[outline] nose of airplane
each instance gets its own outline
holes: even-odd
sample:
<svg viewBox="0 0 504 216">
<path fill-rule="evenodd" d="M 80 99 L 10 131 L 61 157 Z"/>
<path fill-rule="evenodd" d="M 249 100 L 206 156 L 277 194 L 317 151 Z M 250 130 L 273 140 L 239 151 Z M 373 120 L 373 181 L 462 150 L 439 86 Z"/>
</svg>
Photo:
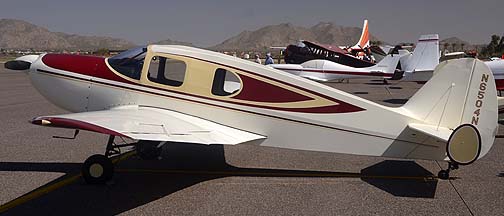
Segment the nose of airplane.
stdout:
<svg viewBox="0 0 504 216">
<path fill-rule="evenodd" d="M 11 70 L 28 70 L 30 68 L 31 64 L 32 63 L 24 61 L 18 60 L 11 60 L 13 61 L 9 61 L 4 64 L 4 67 Z"/>
<path fill-rule="evenodd" d="M 4 64 L 4 67 L 11 70 L 26 70 L 30 69 L 32 63 L 36 61 L 38 59 L 39 55 L 27 55 L 14 59 L 16 60 L 9 61 Z"/>
</svg>

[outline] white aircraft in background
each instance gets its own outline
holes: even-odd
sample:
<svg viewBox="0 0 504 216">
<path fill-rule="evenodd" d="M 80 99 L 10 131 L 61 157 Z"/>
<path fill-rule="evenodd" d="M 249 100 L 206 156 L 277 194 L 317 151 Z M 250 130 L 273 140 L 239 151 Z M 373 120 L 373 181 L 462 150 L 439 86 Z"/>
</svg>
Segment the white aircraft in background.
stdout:
<svg viewBox="0 0 504 216">
<path fill-rule="evenodd" d="M 43 54 L 39 56 L 28 56 L 6 64 L 9 69 L 26 70 L 35 88 L 52 103 L 74 113 L 36 117 L 31 122 L 36 125 L 92 131 L 110 136 L 104 155 L 93 155 L 84 162 L 82 169 L 83 178 L 89 183 L 103 183 L 112 177 L 115 168 L 109 157 L 119 154 L 118 150 L 129 145 L 117 145 L 114 141 L 115 137 L 125 137 L 138 141 L 131 144 L 136 146 L 138 154 L 145 159 L 159 154 L 159 146 L 177 143 L 218 144 L 227 145 L 248 144 L 302 150 L 400 158 L 449 161 L 448 169 L 439 171 L 438 176 L 444 179 L 449 178 L 449 171 L 472 163 L 488 153 L 494 142 L 497 125 L 497 98 L 493 76 L 485 64 L 475 59 L 462 59 L 443 62 L 436 68 L 437 72 L 403 107 L 392 108 L 381 105 L 307 79 L 251 62 L 223 54 L 185 46 L 151 45 L 127 51 L 110 58 L 61 54 Z"/>
<path fill-rule="evenodd" d="M 307 61 L 301 64 L 271 64 L 267 66 L 306 78 L 318 81 L 327 81 L 344 79 L 367 78 L 390 78 L 394 75 L 398 63 L 401 57 L 407 54 L 407 50 L 398 50 L 398 52 L 387 55 L 384 59 L 374 66 L 362 68 L 356 68 L 344 65 L 327 60 L 320 59 Z"/>
<path fill-rule="evenodd" d="M 431 78 L 435 68 L 439 63 L 440 54 L 439 49 L 439 34 L 432 34 L 430 35 L 421 35 L 412 53 L 409 53 L 401 58 L 400 61 L 401 67 L 404 72 L 403 78 L 400 80 L 405 81 L 409 81 L 424 82 Z"/>
<path fill-rule="evenodd" d="M 496 86 L 498 91 L 504 90 L 504 60 L 500 59 L 502 60 L 498 60 L 488 61 L 484 63 L 491 69 L 491 70 L 495 78 Z"/>
<path fill-rule="evenodd" d="M 422 35 L 419 40 L 416 47 L 412 53 L 397 47 L 391 50 L 389 54 L 376 65 L 364 68 L 356 68 L 340 64 L 327 60 L 311 60 L 301 64 L 274 64 L 268 65 L 274 68 L 296 75 L 318 81 L 327 81 L 345 79 L 368 78 L 391 78 L 400 79 L 401 77 L 406 81 L 415 81 L 420 80 L 424 81 L 425 76 L 431 77 L 435 67 L 439 64 L 439 37 L 436 33 L 432 35 Z M 396 73 L 396 68 L 399 61 L 404 72 L 403 75 L 398 77 Z"/>
</svg>

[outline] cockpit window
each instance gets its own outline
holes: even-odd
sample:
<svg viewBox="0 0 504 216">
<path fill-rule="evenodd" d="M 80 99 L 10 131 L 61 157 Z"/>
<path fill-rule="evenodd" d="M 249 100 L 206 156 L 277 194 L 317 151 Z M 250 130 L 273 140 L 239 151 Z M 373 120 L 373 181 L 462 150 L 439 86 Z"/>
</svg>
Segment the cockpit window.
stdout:
<svg viewBox="0 0 504 216">
<path fill-rule="evenodd" d="M 139 80 L 144 62 L 145 56 L 146 56 L 147 48 L 145 47 L 138 47 L 122 52 L 119 54 L 108 59 L 108 62 L 113 69 L 122 74 L 128 77 Z"/>
</svg>

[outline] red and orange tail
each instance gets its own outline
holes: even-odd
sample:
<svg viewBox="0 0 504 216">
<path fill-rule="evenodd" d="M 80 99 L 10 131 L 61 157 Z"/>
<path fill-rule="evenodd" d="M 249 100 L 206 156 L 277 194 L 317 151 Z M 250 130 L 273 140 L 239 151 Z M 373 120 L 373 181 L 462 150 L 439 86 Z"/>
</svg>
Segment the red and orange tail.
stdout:
<svg viewBox="0 0 504 216">
<path fill-rule="evenodd" d="M 364 23 L 361 36 L 357 44 L 352 47 L 352 49 L 362 49 L 369 46 L 370 40 L 369 42 L 370 37 L 368 27 L 368 20 L 364 20 Z"/>
</svg>

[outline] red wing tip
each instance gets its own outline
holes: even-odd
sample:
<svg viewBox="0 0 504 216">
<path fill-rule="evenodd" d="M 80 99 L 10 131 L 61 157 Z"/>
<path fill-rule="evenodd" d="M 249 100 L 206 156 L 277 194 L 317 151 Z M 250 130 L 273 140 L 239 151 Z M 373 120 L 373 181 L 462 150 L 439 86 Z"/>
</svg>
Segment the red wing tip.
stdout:
<svg viewBox="0 0 504 216">
<path fill-rule="evenodd" d="M 41 117 L 37 117 L 29 122 L 36 125 L 44 126 L 48 126 L 61 128 L 85 130 L 99 133 L 130 138 L 130 137 L 119 132 L 109 129 L 105 128 L 101 126 L 90 123 L 72 119 L 61 118 Z"/>
</svg>

